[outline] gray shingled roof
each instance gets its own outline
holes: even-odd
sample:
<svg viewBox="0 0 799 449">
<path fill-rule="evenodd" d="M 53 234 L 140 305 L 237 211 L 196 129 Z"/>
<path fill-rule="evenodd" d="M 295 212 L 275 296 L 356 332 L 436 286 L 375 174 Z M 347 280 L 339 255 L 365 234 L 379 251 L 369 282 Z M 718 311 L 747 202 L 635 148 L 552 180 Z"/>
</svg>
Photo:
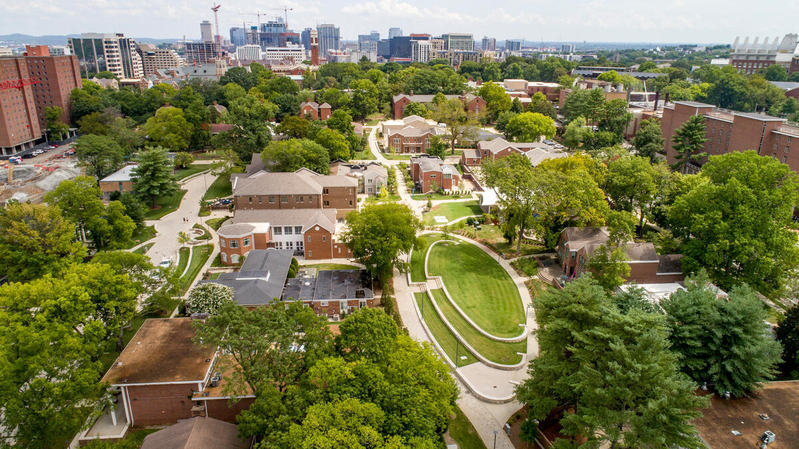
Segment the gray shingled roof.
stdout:
<svg viewBox="0 0 799 449">
<path fill-rule="evenodd" d="M 404 137 L 420 137 L 429 134 L 436 135 L 440 135 L 441 133 L 438 127 L 422 128 L 417 128 L 412 126 L 408 126 L 392 133 L 390 137 L 398 134 Z"/>
<path fill-rule="evenodd" d="M 426 155 L 422 155 L 418 156 L 411 157 L 411 164 L 416 163 L 419 165 L 422 172 L 435 171 L 441 171 L 441 168 L 444 164 L 443 160 L 438 157 Z"/>
<path fill-rule="evenodd" d="M 146 436 L 140 449 L 248 449 L 251 445 L 251 439 L 242 440 L 238 438 L 238 427 L 234 424 L 206 417 L 197 417 L 185 420 Z"/>
<path fill-rule="evenodd" d="M 201 281 L 197 284 L 215 283 L 231 287 L 234 291 L 234 300 L 241 305 L 248 306 L 266 305 L 281 297 L 293 254 L 293 250 L 270 250 L 253 250 L 249 252 L 239 272 L 231 273 L 226 273 L 215 280 L 207 280 Z"/>
<path fill-rule="evenodd" d="M 230 224 L 226 224 L 219 228 L 217 232 L 221 237 L 227 237 L 227 238 L 245 235 L 251 233 L 256 227 L 250 224 L 244 223 L 236 224 L 232 223 Z"/>
<path fill-rule="evenodd" d="M 303 226 L 314 219 L 320 213 L 335 224 L 336 209 L 320 209 L 308 208 L 306 209 L 248 209 L 238 210 L 235 215 L 231 220 L 231 224 L 268 223 L 272 226 L 286 226 L 290 225 L 299 226 Z M 225 225 L 220 230 L 225 229 Z"/>
<path fill-rule="evenodd" d="M 317 209 L 315 214 L 312 215 L 304 224 L 302 231 L 304 233 L 313 226 L 318 225 L 332 233 L 335 233 L 336 214 L 334 209 Z"/>
<path fill-rule="evenodd" d="M 317 272 L 317 277 L 306 277 L 290 279 L 287 281 L 283 296 L 284 301 L 291 299 L 302 301 L 316 301 L 362 299 L 374 299 L 374 293 L 371 288 L 372 279 L 366 270 L 326 270 Z"/>
</svg>

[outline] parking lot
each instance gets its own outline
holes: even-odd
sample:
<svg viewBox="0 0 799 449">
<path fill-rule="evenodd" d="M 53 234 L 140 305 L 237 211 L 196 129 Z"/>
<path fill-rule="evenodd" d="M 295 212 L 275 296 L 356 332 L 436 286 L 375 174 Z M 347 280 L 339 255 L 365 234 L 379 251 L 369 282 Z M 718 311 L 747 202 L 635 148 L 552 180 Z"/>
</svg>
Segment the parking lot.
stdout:
<svg viewBox="0 0 799 449">
<path fill-rule="evenodd" d="M 21 163 L 24 164 L 40 165 L 49 162 L 54 162 L 64 158 L 65 153 L 75 153 L 72 149 L 72 143 L 70 143 L 51 148 L 47 147 L 28 150 L 27 151 L 14 156 L 11 158 L 21 158 Z M 6 161 L 0 161 L 0 163 L 4 163 Z"/>
</svg>

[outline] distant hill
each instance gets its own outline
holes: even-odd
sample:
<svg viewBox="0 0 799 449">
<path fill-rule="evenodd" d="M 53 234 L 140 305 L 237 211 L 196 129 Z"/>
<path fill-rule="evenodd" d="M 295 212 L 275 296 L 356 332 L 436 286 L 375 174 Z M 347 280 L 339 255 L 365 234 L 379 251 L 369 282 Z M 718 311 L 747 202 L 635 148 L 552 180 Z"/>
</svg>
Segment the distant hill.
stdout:
<svg viewBox="0 0 799 449">
<path fill-rule="evenodd" d="M 35 36 L 16 33 L 7 35 L 0 35 L 0 45 L 5 46 L 39 45 L 50 45 L 63 46 L 67 45 L 68 38 L 73 37 L 80 37 L 80 34 L 58 35 L 53 35 Z M 134 38 L 136 42 L 149 44 L 170 43 L 181 41 L 183 39 L 164 39 L 142 38 Z"/>
</svg>

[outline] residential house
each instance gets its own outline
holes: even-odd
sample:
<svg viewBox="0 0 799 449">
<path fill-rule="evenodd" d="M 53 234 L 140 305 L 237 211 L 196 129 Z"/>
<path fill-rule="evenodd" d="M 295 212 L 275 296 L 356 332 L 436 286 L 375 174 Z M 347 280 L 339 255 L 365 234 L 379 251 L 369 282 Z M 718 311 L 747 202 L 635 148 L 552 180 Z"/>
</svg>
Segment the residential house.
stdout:
<svg viewBox="0 0 799 449">
<path fill-rule="evenodd" d="M 366 270 L 328 270 L 318 271 L 315 277 L 311 276 L 303 276 L 287 280 L 282 299 L 287 302 L 294 301 L 300 301 L 305 305 L 313 309 L 315 313 L 337 319 L 344 313 L 351 313 L 361 308 L 374 307 L 375 301 L 373 289 L 373 280 Z"/>
<path fill-rule="evenodd" d="M 115 172 L 99 181 L 98 184 L 103 195 L 103 199 L 108 200 L 113 192 L 119 192 L 120 194 L 133 191 L 134 181 L 133 172 L 139 165 L 128 165 Z"/>
<path fill-rule="evenodd" d="M 464 167 L 473 167 L 480 166 L 484 160 L 491 160 L 495 161 L 511 154 L 523 154 L 529 158 L 533 166 L 536 166 L 545 160 L 564 157 L 569 155 L 551 145 L 540 142 L 510 142 L 502 138 L 497 138 L 489 141 L 479 141 L 477 149 L 465 149 L 461 157 L 461 162 Z"/>
<path fill-rule="evenodd" d="M 430 146 L 430 139 L 434 136 L 443 135 L 443 131 L 437 126 L 428 128 L 420 128 L 409 126 L 408 127 L 398 130 L 387 136 L 388 146 L 387 148 L 396 153 L 405 154 L 417 154 L 426 153 Z"/>
<path fill-rule="evenodd" d="M 388 173 L 386 168 L 382 165 L 376 162 L 362 163 L 350 163 L 339 159 L 334 161 L 330 165 L 332 175 L 338 175 L 351 176 L 358 180 L 358 188 L 357 193 L 362 194 L 376 195 L 380 193 L 382 186 L 387 185 L 388 179 Z"/>
<path fill-rule="evenodd" d="M 400 119 L 404 116 L 404 110 L 406 106 L 412 102 L 427 104 L 432 103 L 433 99 L 436 95 L 416 95 L 412 94 L 399 94 L 394 96 L 392 101 L 393 117 L 396 121 Z M 463 104 L 465 109 L 476 114 L 478 114 L 486 109 L 486 103 L 482 98 L 465 92 L 461 95 L 444 95 L 448 99 L 459 99 Z"/>
<path fill-rule="evenodd" d="M 330 117 L 331 113 L 331 107 L 328 103 L 324 103 L 320 105 L 315 102 L 303 102 L 300 106 L 300 117 L 307 118 L 314 120 L 321 120 L 325 121 Z"/>
<path fill-rule="evenodd" d="M 195 417 L 147 435 L 141 445 L 141 449 L 250 449 L 253 444 L 253 438 L 243 439 L 238 437 L 238 428 L 235 424 L 211 418 L 201 417 Z"/>
<path fill-rule="evenodd" d="M 435 121 L 426 119 L 417 115 L 410 115 L 410 116 L 395 120 L 387 120 L 382 122 L 382 127 L 381 132 L 385 138 L 399 130 L 411 127 L 422 129 L 427 129 L 439 126 Z"/>
<path fill-rule="evenodd" d="M 640 284 L 658 284 L 676 282 L 685 280 L 681 268 L 681 261 L 682 255 L 658 255 L 652 242 L 638 243 L 630 241 L 624 244 L 624 248 L 631 271 L 625 279 L 629 282 L 636 282 Z M 557 246 L 557 255 L 565 276 L 575 278 L 589 271 L 588 265 L 591 257 L 597 248 L 609 241 L 610 235 L 607 227 L 587 227 L 583 228 L 573 227 L 567 227 L 561 233 Z"/>
<path fill-rule="evenodd" d="M 799 100 L 799 82 L 786 82 L 770 81 L 770 83 L 784 90 L 786 97 L 791 97 L 795 99 Z"/>
<path fill-rule="evenodd" d="M 213 283 L 228 286 L 234 290 L 234 300 L 240 305 L 249 309 L 271 304 L 277 299 L 281 298 L 294 252 L 290 250 L 260 249 L 250 249 L 245 253 L 247 256 L 238 272 L 222 273 L 216 280 L 202 280 L 198 284 Z"/>
<path fill-rule="evenodd" d="M 415 185 L 413 190 L 423 193 L 428 193 L 432 191 L 442 190 L 449 191 L 457 189 L 461 178 L 459 171 L 453 166 L 445 163 L 441 158 L 423 154 L 411 157 L 410 166 L 411 175 Z"/>
</svg>

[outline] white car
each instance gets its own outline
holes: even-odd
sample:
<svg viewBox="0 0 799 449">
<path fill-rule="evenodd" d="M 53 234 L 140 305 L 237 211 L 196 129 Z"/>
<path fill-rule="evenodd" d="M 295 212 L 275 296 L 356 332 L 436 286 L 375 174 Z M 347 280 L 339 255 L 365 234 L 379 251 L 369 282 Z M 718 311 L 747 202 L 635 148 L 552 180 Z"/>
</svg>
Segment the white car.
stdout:
<svg viewBox="0 0 799 449">
<path fill-rule="evenodd" d="M 171 266 L 172 262 L 171 257 L 164 257 L 160 263 L 159 266 L 163 268 L 168 268 Z"/>
</svg>

